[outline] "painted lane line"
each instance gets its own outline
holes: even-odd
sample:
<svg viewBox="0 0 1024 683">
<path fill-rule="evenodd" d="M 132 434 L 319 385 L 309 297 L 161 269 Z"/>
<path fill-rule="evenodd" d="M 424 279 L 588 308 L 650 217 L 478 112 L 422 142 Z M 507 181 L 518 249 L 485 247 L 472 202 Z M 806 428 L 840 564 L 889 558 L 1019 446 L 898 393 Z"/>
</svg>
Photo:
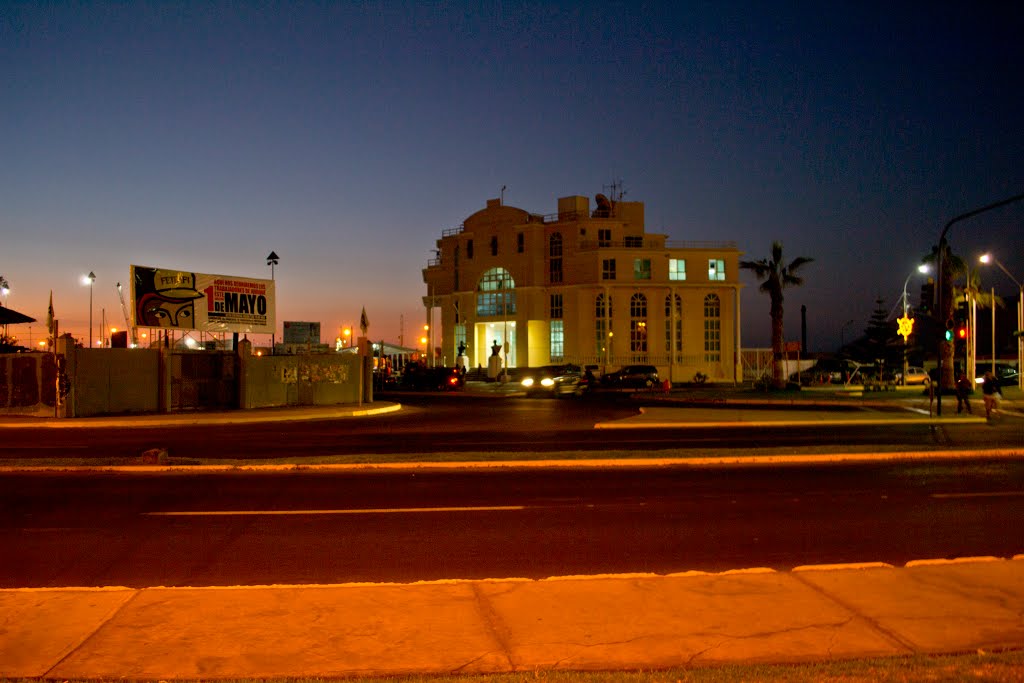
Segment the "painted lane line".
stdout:
<svg viewBox="0 0 1024 683">
<path fill-rule="evenodd" d="M 957 493 L 937 493 L 931 494 L 931 497 L 938 499 L 955 499 L 978 498 L 1007 497 L 1019 497 L 1024 496 L 1024 491 L 995 491 L 993 492 L 979 492 Z"/>
<path fill-rule="evenodd" d="M 494 511 L 518 511 L 525 510 L 527 506 L 476 506 L 473 507 L 397 508 L 363 509 L 321 509 L 299 510 L 221 510 L 199 511 L 157 511 L 141 513 L 147 516 L 250 516 L 299 515 L 355 515 L 380 514 L 467 512 Z"/>
</svg>

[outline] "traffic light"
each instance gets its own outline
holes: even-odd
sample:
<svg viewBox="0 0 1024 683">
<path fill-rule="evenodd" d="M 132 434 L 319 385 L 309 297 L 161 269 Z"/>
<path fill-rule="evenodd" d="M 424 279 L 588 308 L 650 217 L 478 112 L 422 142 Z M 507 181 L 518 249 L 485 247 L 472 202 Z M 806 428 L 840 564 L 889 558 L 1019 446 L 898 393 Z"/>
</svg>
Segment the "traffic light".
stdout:
<svg viewBox="0 0 1024 683">
<path fill-rule="evenodd" d="M 946 342 L 951 342 L 954 338 L 953 327 L 954 329 L 954 322 L 951 318 L 946 321 L 945 329 L 944 338 Z"/>
<path fill-rule="evenodd" d="M 957 338 L 960 340 L 967 340 L 967 329 L 965 325 L 962 324 L 957 327 Z"/>
</svg>

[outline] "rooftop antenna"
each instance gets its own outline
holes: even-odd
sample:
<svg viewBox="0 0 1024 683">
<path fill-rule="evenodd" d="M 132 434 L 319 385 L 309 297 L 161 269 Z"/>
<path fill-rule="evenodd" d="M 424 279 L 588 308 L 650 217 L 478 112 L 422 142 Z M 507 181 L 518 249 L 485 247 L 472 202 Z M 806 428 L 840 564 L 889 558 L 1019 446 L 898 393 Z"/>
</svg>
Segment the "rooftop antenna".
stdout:
<svg viewBox="0 0 1024 683">
<path fill-rule="evenodd" d="M 507 189 L 507 185 L 503 185 L 501 189 L 500 198 L 500 204 L 504 206 L 504 201 L 503 199 L 505 190 Z"/>
<path fill-rule="evenodd" d="M 623 188 L 623 183 L 622 179 L 612 180 L 611 185 L 603 185 L 602 189 L 609 191 L 610 199 L 614 202 L 621 201 L 626 194 L 626 192 Z"/>
</svg>

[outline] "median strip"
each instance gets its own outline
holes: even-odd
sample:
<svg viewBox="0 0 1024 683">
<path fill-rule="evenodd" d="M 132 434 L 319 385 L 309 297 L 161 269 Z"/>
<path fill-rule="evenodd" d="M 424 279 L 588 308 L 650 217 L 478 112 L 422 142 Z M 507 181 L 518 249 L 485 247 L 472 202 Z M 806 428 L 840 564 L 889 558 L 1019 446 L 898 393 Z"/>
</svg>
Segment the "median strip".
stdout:
<svg viewBox="0 0 1024 683">
<path fill-rule="evenodd" d="M 525 506 L 473 506 L 467 507 L 396 508 L 364 509 L 257 510 L 221 510 L 199 511 L 155 511 L 141 513 L 147 516 L 272 516 L 295 515 L 355 515 L 378 514 L 425 513 L 499 511 L 518 511 L 526 509 Z"/>
</svg>

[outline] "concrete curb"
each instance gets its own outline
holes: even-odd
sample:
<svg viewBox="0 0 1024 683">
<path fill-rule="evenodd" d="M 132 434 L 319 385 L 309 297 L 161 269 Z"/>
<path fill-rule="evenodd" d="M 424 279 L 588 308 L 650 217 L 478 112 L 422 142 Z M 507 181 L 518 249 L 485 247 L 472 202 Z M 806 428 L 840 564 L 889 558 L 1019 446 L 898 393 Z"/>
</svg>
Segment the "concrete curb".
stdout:
<svg viewBox="0 0 1024 683">
<path fill-rule="evenodd" d="M 994 650 L 1024 647 L 1024 561 L 999 560 L 907 567 L 808 567 L 797 573 L 761 568 L 718 573 L 686 572 L 670 576 L 645 574 L 417 583 L 156 588 L 76 588 L 0 590 L 0 617 L 8 626 L 0 643 L 0 675 L 6 678 L 192 680 L 463 674 L 568 670 L 626 670 L 713 666 L 731 663 L 802 663 L 854 658 Z"/>
<path fill-rule="evenodd" d="M 305 463 L 263 464 L 240 461 L 236 464 L 190 465 L 70 465 L 0 466 L 0 473 L 35 472 L 104 472 L 134 474 L 237 473 L 242 472 L 361 471 L 374 470 L 405 471 L 495 469 L 621 469 L 718 466 L 729 465 L 807 464 L 865 462 L 883 462 L 993 458 L 1024 458 L 1024 446 L 1017 448 L 971 450 L 875 452 L 795 455 L 709 456 L 624 459 L 612 457 L 604 459 L 494 460 L 468 460 L 437 462 L 352 463 Z"/>
</svg>

